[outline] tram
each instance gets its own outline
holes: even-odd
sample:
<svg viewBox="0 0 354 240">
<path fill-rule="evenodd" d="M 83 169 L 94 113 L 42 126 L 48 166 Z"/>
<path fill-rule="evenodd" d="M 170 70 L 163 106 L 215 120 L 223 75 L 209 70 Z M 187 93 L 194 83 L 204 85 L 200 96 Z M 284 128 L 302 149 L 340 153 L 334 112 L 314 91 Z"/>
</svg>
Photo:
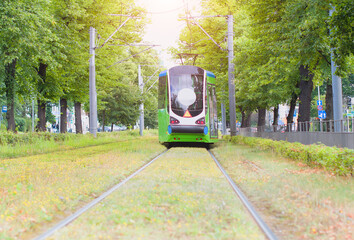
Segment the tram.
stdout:
<svg viewBox="0 0 354 240">
<path fill-rule="evenodd" d="M 218 138 L 217 106 L 215 84 L 216 78 L 214 74 L 199 67 L 184 65 L 182 66 L 177 66 L 161 72 L 159 75 L 158 100 L 158 114 L 159 136 L 159 142 L 169 147 L 174 143 L 201 143 L 208 145 L 217 142 Z"/>
</svg>

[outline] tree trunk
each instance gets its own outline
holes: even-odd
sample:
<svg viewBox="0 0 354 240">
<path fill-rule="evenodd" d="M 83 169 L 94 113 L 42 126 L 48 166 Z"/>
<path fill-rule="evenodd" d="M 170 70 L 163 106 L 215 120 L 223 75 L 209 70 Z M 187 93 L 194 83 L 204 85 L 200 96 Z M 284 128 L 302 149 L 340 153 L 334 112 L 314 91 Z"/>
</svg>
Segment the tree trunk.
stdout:
<svg viewBox="0 0 354 240">
<path fill-rule="evenodd" d="M 115 124 L 111 123 L 111 132 L 113 132 L 113 129 L 114 125 Z"/>
<path fill-rule="evenodd" d="M 266 109 L 262 108 L 259 108 L 258 111 L 258 119 L 257 128 L 257 132 L 264 132 L 265 124 L 266 113 Z"/>
<path fill-rule="evenodd" d="M 241 128 L 245 128 L 246 124 L 245 121 L 246 123 L 246 114 L 244 110 L 241 110 Z"/>
<path fill-rule="evenodd" d="M 38 115 L 39 121 L 36 128 L 37 128 L 37 131 L 46 131 L 46 103 L 44 100 L 38 99 Z M 39 82 L 38 85 L 38 91 L 41 92 L 42 92 L 44 84 L 46 81 L 46 76 L 47 64 L 40 63 L 39 66 L 38 71 L 38 75 L 39 75 L 42 82 Z"/>
<path fill-rule="evenodd" d="M 299 114 L 298 121 L 299 123 L 308 122 L 305 124 L 303 124 L 301 130 L 304 131 L 309 131 L 310 112 L 311 110 L 311 97 L 313 89 L 313 75 L 310 70 L 308 66 L 301 65 L 299 71 L 300 69 L 300 76 L 301 78 L 299 88 L 300 88 L 299 101 Z"/>
<path fill-rule="evenodd" d="M 76 134 L 82 134 L 83 132 L 82 125 L 81 108 L 81 103 L 79 102 L 75 102 L 74 106 L 75 110 L 75 120 Z"/>
<path fill-rule="evenodd" d="M 46 131 L 46 102 L 42 101 L 43 100 L 38 100 L 38 116 L 39 120 L 36 127 L 36 130 L 39 131 L 43 132 Z"/>
<path fill-rule="evenodd" d="M 273 115 L 274 113 L 273 118 L 273 131 L 276 132 L 277 130 L 279 115 L 279 106 L 278 104 L 275 108 L 274 106 Z"/>
<path fill-rule="evenodd" d="M 16 81 L 16 75 L 15 77 L 16 71 L 16 67 L 17 59 L 15 59 L 10 63 L 5 65 L 5 83 L 6 89 L 7 109 L 6 118 L 8 123 L 7 130 L 15 132 L 16 128 L 15 119 L 14 113 L 15 113 L 14 107 L 15 97 L 16 89 L 15 91 Z"/>
<path fill-rule="evenodd" d="M 105 110 L 103 110 L 102 115 L 102 132 L 104 132 L 104 127 L 106 123 L 105 122 Z"/>
<path fill-rule="evenodd" d="M 325 99 L 326 103 L 326 120 L 333 120 L 333 95 L 331 82 L 329 79 L 327 82 L 327 86 Z M 327 121 L 327 132 L 334 131 L 334 124 L 329 124 Z M 332 130 L 331 128 L 332 125 Z"/>
<path fill-rule="evenodd" d="M 241 112 L 242 116 L 241 128 L 245 128 L 250 127 L 251 120 L 251 116 L 252 112 L 248 113 L 250 112 L 241 111 L 243 112 Z"/>
<path fill-rule="evenodd" d="M 294 92 L 292 95 L 292 97 L 290 102 L 290 106 L 289 113 L 287 117 L 287 124 L 286 131 L 289 132 L 292 130 L 291 126 L 293 122 L 293 117 L 296 105 L 297 97 L 298 97 L 296 93 Z"/>
<path fill-rule="evenodd" d="M 65 99 L 60 99 L 60 132 L 62 133 L 66 133 L 67 131 L 67 100 Z"/>
</svg>

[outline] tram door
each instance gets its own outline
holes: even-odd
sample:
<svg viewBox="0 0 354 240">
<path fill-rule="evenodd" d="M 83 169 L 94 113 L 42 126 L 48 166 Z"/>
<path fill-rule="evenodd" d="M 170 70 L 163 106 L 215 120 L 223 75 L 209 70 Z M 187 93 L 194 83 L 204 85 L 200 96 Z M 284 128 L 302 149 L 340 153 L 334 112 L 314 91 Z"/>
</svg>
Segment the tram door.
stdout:
<svg viewBox="0 0 354 240">
<path fill-rule="evenodd" d="M 218 130 L 217 125 L 218 127 L 217 111 L 216 94 L 215 85 L 209 84 L 208 83 L 209 98 L 208 102 L 209 108 L 209 114 L 210 132 L 211 138 L 218 138 Z"/>
</svg>

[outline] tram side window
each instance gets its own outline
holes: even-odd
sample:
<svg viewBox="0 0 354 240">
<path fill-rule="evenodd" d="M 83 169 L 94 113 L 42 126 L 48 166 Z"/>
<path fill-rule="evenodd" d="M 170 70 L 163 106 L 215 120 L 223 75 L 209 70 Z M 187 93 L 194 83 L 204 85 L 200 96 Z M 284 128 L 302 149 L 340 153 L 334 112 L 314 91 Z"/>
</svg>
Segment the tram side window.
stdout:
<svg viewBox="0 0 354 240">
<path fill-rule="evenodd" d="M 165 76 L 163 76 L 159 78 L 159 85 L 158 104 L 158 108 L 160 109 L 164 109 L 166 106 L 166 81 L 167 77 Z"/>
</svg>

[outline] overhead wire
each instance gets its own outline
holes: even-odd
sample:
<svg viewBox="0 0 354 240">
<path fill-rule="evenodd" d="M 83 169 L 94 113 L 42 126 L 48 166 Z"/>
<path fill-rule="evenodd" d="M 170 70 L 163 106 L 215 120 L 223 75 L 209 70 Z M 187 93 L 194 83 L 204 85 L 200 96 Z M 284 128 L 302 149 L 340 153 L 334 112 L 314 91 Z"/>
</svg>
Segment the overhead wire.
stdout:
<svg viewBox="0 0 354 240">
<path fill-rule="evenodd" d="M 163 14 L 173 12 L 181 9 L 185 7 L 183 6 L 173 9 L 168 10 L 160 12 L 145 12 L 148 14 Z"/>
</svg>

